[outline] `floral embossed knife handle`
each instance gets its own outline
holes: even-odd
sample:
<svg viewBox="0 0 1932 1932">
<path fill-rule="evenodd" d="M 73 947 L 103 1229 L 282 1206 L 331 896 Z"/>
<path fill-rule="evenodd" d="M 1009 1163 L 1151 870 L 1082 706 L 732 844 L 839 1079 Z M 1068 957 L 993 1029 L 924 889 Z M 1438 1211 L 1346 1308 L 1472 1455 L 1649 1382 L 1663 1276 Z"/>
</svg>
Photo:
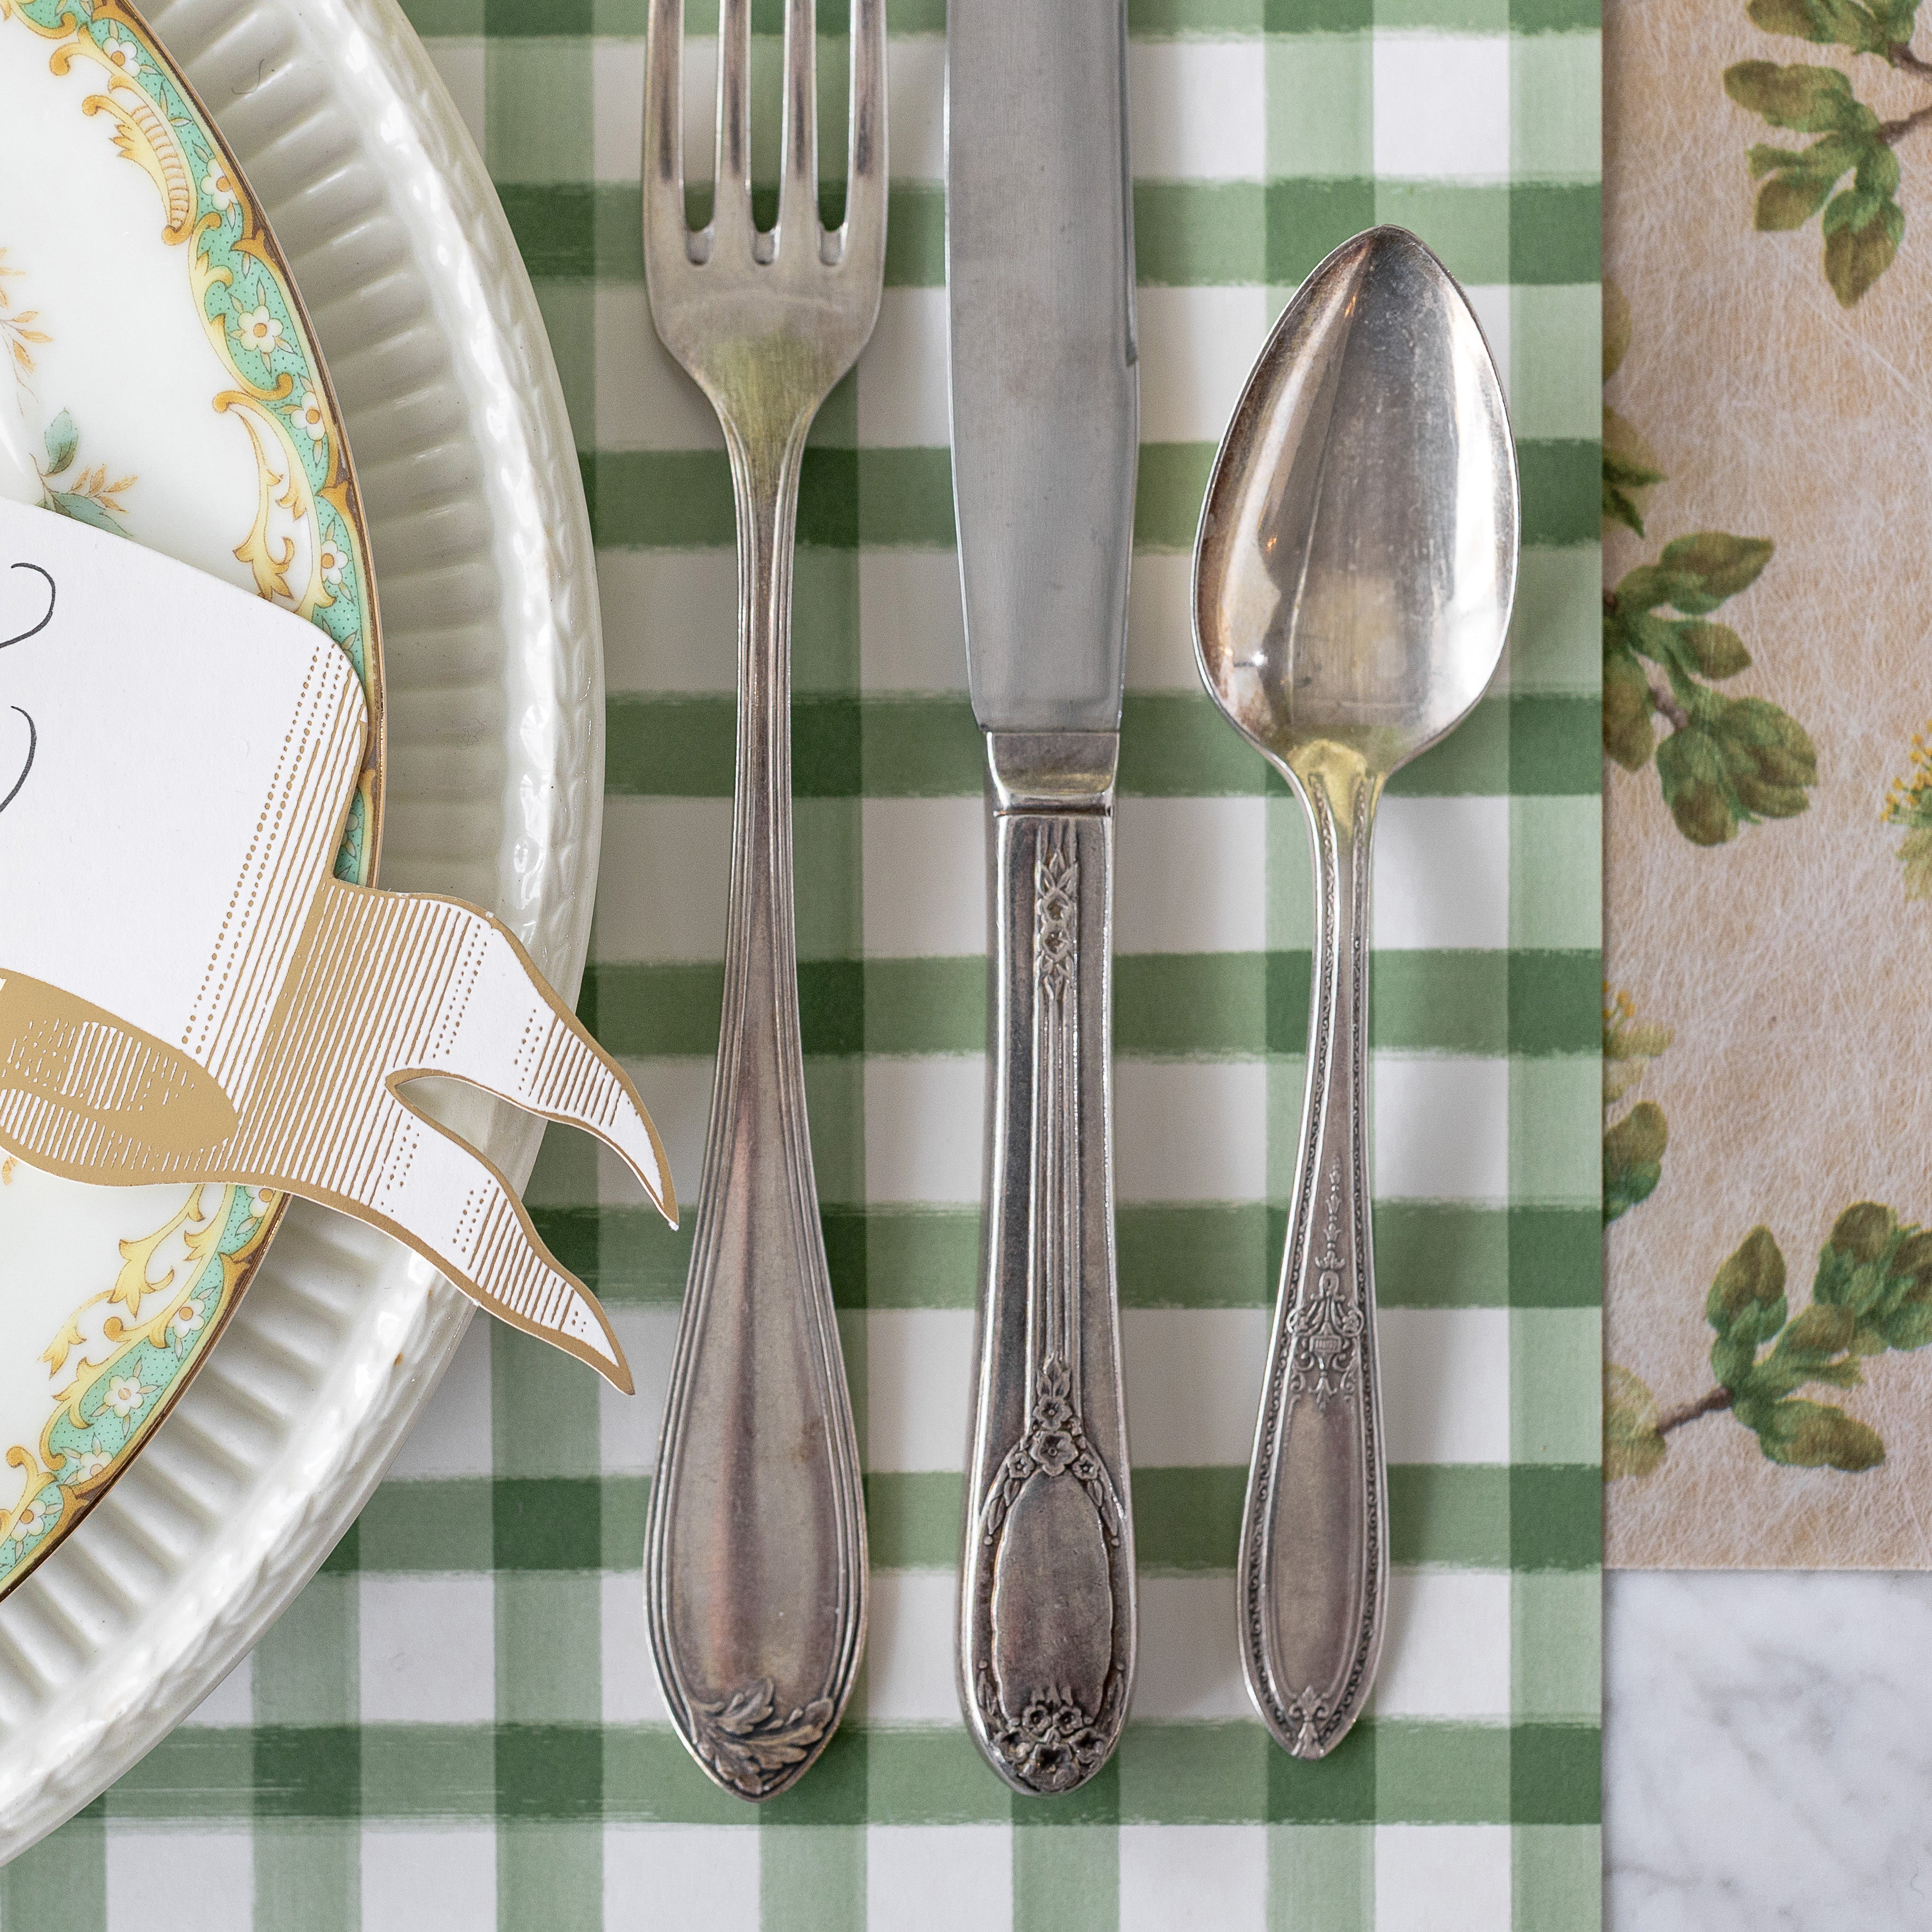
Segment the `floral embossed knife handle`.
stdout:
<svg viewBox="0 0 1932 1932">
<path fill-rule="evenodd" d="M 963 1559 L 959 1661 L 962 1703 L 976 1740 L 995 1769 L 1014 1789 L 1031 1796 L 1064 1792 L 1087 1781 L 1111 1755 L 1124 1720 L 1136 1657 L 1134 1564 L 1114 1292 L 1108 1082 L 1112 742 L 1107 739 L 1106 784 L 1076 810 L 1035 809 L 1000 783 L 1002 754 L 1025 741 L 995 733 L 989 740 L 995 775 L 995 977 L 985 1280 Z"/>
</svg>

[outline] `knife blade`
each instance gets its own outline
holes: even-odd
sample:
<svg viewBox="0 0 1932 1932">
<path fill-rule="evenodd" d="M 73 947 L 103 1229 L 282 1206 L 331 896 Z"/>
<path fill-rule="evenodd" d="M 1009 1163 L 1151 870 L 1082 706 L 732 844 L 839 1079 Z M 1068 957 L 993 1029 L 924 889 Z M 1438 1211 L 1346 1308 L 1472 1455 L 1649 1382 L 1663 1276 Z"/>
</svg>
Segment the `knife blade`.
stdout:
<svg viewBox="0 0 1932 1932">
<path fill-rule="evenodd" d="M 1136 1642 L 1133 1541 L 1115 1289 L 1109 1067 L 1113 794 L 1122 698 L 1138 424 L 1130 184 L 1126 155 L 1124 0 L 952 0 L 948 10 L 946 182 L 952 469 L 971 702 L 987 741 L 993 914 L 986 1197 L 958 1643 L 959 1690 L 969 1729 L 992 1765 L 1014 1789 L 1034 1795 L 1072 1790 L 1099 1771 L 1117 1743 L 1132 1683 Z"/>
<path fill-rule="evenodd" d="M 973 705 L 985 731 L 1118 730 L 1124 677 L 1126 608 L 1138 436 L 1132 225 L 1125 136 L 1125 9 L 1121 0 L 967 0 L 948 10 L 946 228 L 953 476 Z"/>
</svg>

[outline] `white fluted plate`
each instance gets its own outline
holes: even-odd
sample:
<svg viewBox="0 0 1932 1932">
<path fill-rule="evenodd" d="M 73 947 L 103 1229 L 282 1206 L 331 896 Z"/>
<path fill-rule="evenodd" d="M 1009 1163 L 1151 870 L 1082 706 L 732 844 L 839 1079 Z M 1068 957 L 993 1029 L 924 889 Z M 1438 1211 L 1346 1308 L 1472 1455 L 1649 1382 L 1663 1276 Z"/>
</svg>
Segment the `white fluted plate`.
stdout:
<svg viewBox="0 0 1932 1932">
<path fill-rule="evenodd" d="M 572 441 L 538 308 L 487 172 L 395 0 L 162 0 L 147 20 L 227 140 L 280 245 L 332 380 L 353 452 L 381 611 L 388 733 L 380 883 L 443 892 L 492 908 L 518 934 L 553 983 L 574 992 L 586 955 L 602 808 L 602 688 L 592 549 Z M 196 1376 L 112 1486 L 0 1603 L 0 1862 L 54 1828 L 118 1777 L 188 1712 L 254 1644 L 338 1541 L 381 1476 L 466 1325 L 470 1305 L 425 1264 L 371 1230 L 296 1202 Z M 454 1095 L 440 1112 L 520 1182 L 534 1158 L 539 1124 Z M 55 463 L 72 424 L 37 420 L 9 440 L 70 490 L 89 476 L 85 449 L 68 470 Z M 140 425 L 130 377 L 118 388 L 78 385 L 100 434 Z M 64 343 L 28 344 L 44 354 L 39 375 L 76 387 Z M 155 437 L 143 460 L 160 496 L 172 445 Z M 140 521 L 140 492 L 110 499 Z"/>
</svg>

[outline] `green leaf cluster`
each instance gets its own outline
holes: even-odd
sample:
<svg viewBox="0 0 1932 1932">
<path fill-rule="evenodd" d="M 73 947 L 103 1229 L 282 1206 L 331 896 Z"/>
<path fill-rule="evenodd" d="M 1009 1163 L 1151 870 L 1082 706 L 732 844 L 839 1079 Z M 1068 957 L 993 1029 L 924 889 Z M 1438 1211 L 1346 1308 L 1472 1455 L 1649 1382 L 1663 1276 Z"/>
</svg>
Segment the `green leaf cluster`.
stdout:
<svg viewBox="0 0 1932 1932">
<path fill-rule="evenodd" d="M 1900 131 L 1856 99 L 1847 76 L 1834 68 L 1755 61 L 1734 64 L 1723 76 L 1726 91 L 1734 100 L 1776 128 L 1820 136 L 1802 149 L 1763 142 L 1751 147 L 1748 158 L 1752 178 L 1763 181 L 1756 205 L 1755 225 L 1761 232 L 1796 230 L 1822 212 L 1826 276 L 1842 307 L 1852 307 L 1891 264 L 1903 236 L 1905 216 L 1896 198 L 1900 172 L 1892 143 Z M 1868 10 L 1847 0 L 1758 0 L 1750 10 L 1755 19 L 1762 11 L 1783 22 L 1771 28 L 1890 55 L 1894 9 Z M 1875 40 L 1873 45 L 1840 39 L 1840 30 Z"/>
<path fill-rule="evenodd" d="M 1778 1463 L 1859 1472 L 1882 1461 L 1885 1447 L 1874 1431 L 1834 1406 L 1798 1397 L 1794 1391 L 1810 1383 L 1850 1389 L 1863 1382 L 1862 1359 L 1892 1349 L 1915 1350 L 1932 1341 L 1932 1231 L 1902 1224 L 1888 1207 L 1861 1202 L 1840 1215 L 1820 1256 L 1810 1304 L 1792 1316 L 1787 1311 L 1785 1261 L 1768 1228 L 1756 1227 L 1720 1269 L 1707 1297 L 1706 1316 L 1715 1335 L 1710 1357 L 1713 1372 L 1738 1420 L 1756 1433 L 1765 1456 Z"/>
<path fill-rule="evenodd" d="M 1652 1101 L 1640 1100 L 1619 1119 L 1606 1122 L 1603 1144 L 1603 1213 L 1606 1226 L 1651 1196 L 1661 1178 L 1661 1160 L 1668 1142 L 1667 1124 L 1662 1108 Z M 1604 1008 L 1603 1029 L 1603 1102 L 1606 1115 L 1638 1084 L 1652 1060 L 1667 1049 L 1672 1036 L 1669 1028 L 1638 1020 L 1628 994 L 1621 993 Z"/>
<path fill-rule="evenodd" d="M 1734 629 L 1708 620 L 1709 614 L 1755 580 L 1773 554 L 1771 541 L 1704 531 L 1666 544 L 1658 562 L 1631 570 L 1605 598 L 1604 731 L 1606 753 L 1633 772 L 1655 759 L 1664 796 L 1682 832 L 1695 844 L 1711 847 L 1732 839 L 1740 824 L 1793 816 L 1805 809 L 1816 774 L 1816 752 L 1806 731 L 1781 708 L 1762 698 L 1729 697 L 1712 687 L 1748 668 L 1751 657 Z M 1660 745 L 1652 720 L 1662 712 L 1675 727 Z M 1646 663 L 1664 673 L 1667 694 L 1653 686 Z M 1674 619 L 1658 614 L 1667 608 L 1682 614 Z"/>
<path fill-rule="evenodd" d="M 1908 44 L 1915 27 L 1917 0 L 1892 0 L 1868 8 L 1853 0 L 1750 0 L 1746 11 L 1754 23 L 1766 32 L 1803 39 L 1818 44 L 1835 44 L 1891 60 Z"/>
<path fill-rule="evenodd" d="M 1648 1198 L 1661 1180 L 1661 1160 L 1668 1144 L 1667 1123 L 1662 1110 L 1654 1101 L 1638 1102 L 1625 1116 L 1605 1130 L 1603 1148 L 1604 1219 L 1606 1225 Z"/>
<path fill-rule="evenodd" d="M 1922 732 L 1912 740 L 1912 767 L 1908 776 L 1894 779 L 1881 812 L 1885 821 L 1906 828 L 1897 852 L 1905 873 L 1904 893 L 1907 900 L 1932 899 L 1932 746 L 1928 746 L 1927 733 Z"/>
<path fill-rule="evenodd" d="M 1653 1394 L 1640 1378 L 1618 1364 L 1605 1364 L 1604 1394 L 1604 1472 L 1606 1480 L 1649 1475 L 1664 1460 L 1668 1448 L 1660 1430 L 1659 1411 Z"/>
<path fill-rule="evenodd" d="M 1602 515 L 1605 524 L 1621 524 L 1640 537 L 1645 535 L 1642 500 L 1654 485 L 1665 479 L 1646 441 L 1629 422 L 1606 403 L 1602 411 Z M 1632 326 L 1628 302 L 1616 283 L 1606 278 L 1604 285 L 1603 376 L 1606 385 L 1620 368 L 1631 343 Z"/>
</svg>

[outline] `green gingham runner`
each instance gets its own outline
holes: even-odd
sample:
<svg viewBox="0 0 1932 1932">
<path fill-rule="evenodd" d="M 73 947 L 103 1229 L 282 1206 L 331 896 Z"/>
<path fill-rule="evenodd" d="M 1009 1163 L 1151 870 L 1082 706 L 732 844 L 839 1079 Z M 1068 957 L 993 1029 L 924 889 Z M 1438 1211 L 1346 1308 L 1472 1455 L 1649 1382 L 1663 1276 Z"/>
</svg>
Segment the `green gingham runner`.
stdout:
<svg viewBox="0 0 1932 1932">
<path fill-rule="evenodd" d="M 806 459 L 795 638 L 801 994 L 817 1174 L 868 1472 L 873 1603 L 866 1676 L 821 1764 L 796 1792 L 754 1811 L 698 1774 L 665 1722 L 649 1660 L 638 1574 L 650 1471 L 690 1234 L 672 1237 L 588 1142 L 553 1130 L 530 1193 L 539 1225 L 618 1324 L 642 1390 L 629 1402 L 577 1364 L 482 1319 L 389 1478 L 326 1568 L 253 1656 L 184 1725 L 82 1816 L 0 1874 L 4 1932 L 598 1932 L 634 1927 L 1580 1931 L 1598 1919 L 1598 38 L 1597 0 L 1134 0 L 1130 55 L 1144 430 L 1118 824 L 1118 1243 L 1143 1630 L 1134 1717 L 1115 1761 L 1070 1798 L 1015 1798 L 979 1762 L 954 1700 L 951 1631 L 981 1168 L 985 891 L 980 742 L 964 698 L 958 582 L 950 546 L 940 148 L 944 0 L 891 0 L 893 195 L 883 313 L 866 358 L 827 406 Z M 1391 1617 L 1372 1714 L 1324 1763 L 1303 1765 L 1268 1742 L 1240 1680 L 1231 1565 L 1298 1123 L 1309 985 L 1308 862 L 1299 808 L 1208 706 L 1192 666 L 1187 553 L 1214 447 L 1253 355 L 1298 278 L 1348 234 L 1377 221 L 1414 228 L 1468 287 L 1505 374 L 1520 440 L 1526 539 L 1508 671 L 1475 716 L 1396 782 L 1378 838 L 1374 1003 L 1378 1270 L 1394 1557 Z M 709 409 L 658 349 L 643 286 L 638 221 L 644 0 L 417 0 L 412 14 L 487 155 L 544 309 L 578 432 L 599 546 L 610 688 L 608 794 L 598 926 L 582 1009 L 645 1094 L 694 1204 L 722 975 L 732 775 L 734 595 L 730 494 Z M 844 43 L 825 39 L 820 92 L 842 125 Z"/>
</svg>

